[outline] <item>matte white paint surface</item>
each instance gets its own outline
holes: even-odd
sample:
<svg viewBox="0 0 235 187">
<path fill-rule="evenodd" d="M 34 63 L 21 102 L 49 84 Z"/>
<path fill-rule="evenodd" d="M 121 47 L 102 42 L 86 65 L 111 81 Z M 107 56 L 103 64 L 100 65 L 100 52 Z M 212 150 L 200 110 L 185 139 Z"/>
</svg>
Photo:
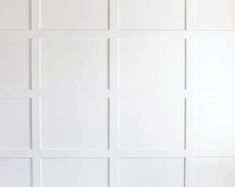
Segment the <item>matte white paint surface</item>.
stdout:
<svg viewBox="0 0 235 187">
<path fill-rule="evenodd" d="M 133 186 L 140 187 L 144 186 L 153 187 L 158 186 L 165 187 L 169 187 L 173 186 L 178 187 L 182 187 L 184 182 L 184 179 L 182 178 L 184 170 L 183 163 L 183 159 L 154 159 L 150 158 L 152 159 L 120 159 L 119 162 L 120 187 L 126 187 Z"/>
<path fill-rule="evenodd" d="M 0 0 L 0 187 L 139 187 L 235 187 L 235 182 L 235 111 L 235 0 Z"/>
<path fill-rule="evenodd" d="M 31 187 L 31 161 L 30 159 L 22 158 L 23 159 L 17 158 L 1 158 L 0 161 L 0 174 L 1 178 L 0 182 L 0 186 L 14 187 L 17 186 L 27 187 Z"/>
<path fill-rule="evenodd" d="M 183 39 L 179 40 L 150 40 L 143 40 L 134 39 L 130 40 L 119 40 L 119 67 L 120 89 L 145 89 L 168 90 L 180 90 L 184 89 L 185 73 L 185 64 L 184 60 L 185 54 L 184 55 L 185 49 L 185 42 Z"/>
<path fill-rule="evenodd" d="M 233 38 L 229 39 L 229 38 L 202 37 L 204 38 L 198 38 L 194 40 L 194 50 L 195 68 L 197 73 L 196 76 L 197 81 L 196 86 L 201 89 L 206 90 L 235 90 L 235 75 L 233 69 L 234 69 L 235 53 L 234 54 L 235 48 L 235 39 Z"/>
<path fill-rule="evenodd" d="M 31 62 L 30 55 L 31 57 L 30 48 L 30 42 L 29 40 L 21 39 L 11 39 L 7 40 L 0 40 L 0 73 L 0 90 L 3 91 L 13 91 L 22 90 L 20 91 L 26 90 L 30 88 L 30 82 L 31 84 L 30 77 L 31 73 L 30 72 Z"/>
<path fill-rule="evenodd" d="M 194 172 L 193 183 L 195 187 L 205 187 L 209 186 L 220 187 L 222 186 L 231 187 L 234 185 L 234 176 L 235 162 L 234 158 L 198 158 L 194 160 Z"/>
<path fill-rule="evenodd" d="M 185 27 L 185 1 L 183 0 L 127 0 L 119 0 L 119 24 L 120 29 L 125 30 L 183 30 Z"/>
<path fill-rule="evenodd" d="M 108 159 L 58 159 L 42 159 L 42 170 L 43 174 L 42 177 L 43 187 L 57 187 L 72 186 L 95 187 L 97 186 L 108 187 Z"/>
<path fill-rule="evenodd" d="M 108 4 L 109 6 L 108 0 L 79 0 L 80 1 L 74 0 L 41 0 L 41 25 L 42 29 L 53 30 L 61 29 L 63 30 L 67 29 L 71 30 L 75 29 L 88 30 L 97 30 L 95 29 L 103 30 L 109 28 L 108 9 Z"/>
<path fill-rule="evenodd" d="M 0 30 L 26 30 L 30 28 L 31 27 L 30 20 L 30 0 L 1 0 L 0 3 Z"/>
<path fill-rule="evenodd" d="M 50 90 L 66 90 L 91 89 L 106 89 L 108 85 L 108 40 L 94 40 L 90 39 L 78 40 L 69 40 L 43 40 L 41 45 L 42 53 L 42 63 L 41 67 L 42 75 L 42 88 Z"/>
<path fill-rule="evenodd" d="M 184 105 L 184 100 L 182 99 L 160 98 L 154 99 L 156 98 L 120 98 L 120 104 L 119 133 L 119 143 L 121 148 L 130 148 L 164 149 L 183 149 L 184 145 L 184 131 L 185 123 L 184 114 L 185 110 Z"/>
<path fill-rule="evenodd" d="M 30 99 L 19 99 L 21 98 L 13 99 L 9 98 L 5 99 L 1 98 L 0 101 L 0 134 L 0 149 L 18 149 L 20 148 L 27 149 L 31 148 L 31 119 L 30 115 L 31 105 Z"/>
<path fill-rule="evenodd" d="M 218 150 L 216 149 L 233 150 L 235 147 L 234 143 L 235 141 L 235 135 L 234 137 L 235 130 L 234 126 L 235 122 L 235 117 L 234 113 L 235 109 L 235 98 L 230 95 L 223 97 L 220 96 L 200 97 L 197 98 L 197 104 L 196 117 L 195 121 L 197 125 L 195 127 L 195 147 L 198 149 L 211 149 Z"/>
<path fill-rule="evenodd" d="M 235 20 L 234 13 L 235 5 L 235 1 L 231 0 L 194 0 L 193 3 L 194 3 L 193 8 L 194 12 L 194 29 L 203 30 L 234 30 L 235 28 Z"/>
<path fill-rule="evenodd" d="M 41 130 L 42 138 L 42 146 L 48 148 L 107 148 L 108 144 L 108 114 L 108 100 L 99 98 L 95 99 L 68 99 L 42 98 L 42 126 Z"/>
</svg>

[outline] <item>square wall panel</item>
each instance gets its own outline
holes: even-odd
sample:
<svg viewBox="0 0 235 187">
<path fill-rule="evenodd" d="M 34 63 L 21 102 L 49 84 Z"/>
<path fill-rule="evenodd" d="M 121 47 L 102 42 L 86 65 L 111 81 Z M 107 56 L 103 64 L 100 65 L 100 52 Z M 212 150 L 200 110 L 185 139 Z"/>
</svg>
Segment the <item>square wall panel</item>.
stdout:
<svg viewBox="0 0 235 187">
<path fill-rule="evenodd" d="M 30 99 L 18 99 L 4 98 L 0 98 L 0 149 L 27 149 L 31 148 L 31 103 Z"/>
<path fill-rule="evenodd" d="M 31 182 L 32 184 L 31 177 L 32 176 L 31 169 L 31 160 L 29 159 L 6 159 L 0 158 L 0 177 L 1 175 L 0 182 L 0 186 L 3 187 L 32 187 Z"/>
<path fill-rule="evenodd" d="M 85 39 L 83 40 L 43 40 L 41 45 L 42 53 L 42 60 L 41 64 L 42 72 L 42 88 L 49 90 L 68 90 L 91 89 L 107 89 L 108 85 L 108 41 L 101 39 Z"/>
<path fill-rule="evenodd" d="M 119 159 L 119 167 L 120 187 L 144 187 L 142 186 L 155 187 L 157 186 L 162 187 L 184 187 L 184 160 L 179 158 L 180 159 L 157 159 L 153 158 L 147 159 L 139 159 L 134 158 L 130 159 Z"/>
<path fill-rule="evenodd" d="M 42 187 L 56 187 L 75 186 L 80 187 L 78 186 L 87 187 L 108 187 L 108 160 L 106 159 L 59 159 L 53 158 L 55 159 L 42 159 Z"/>
<path fill-rule="evenodd" d="M 197 158 L 195 159 L 194 160 L 194 168 L 193 183 L 193 187 L 223 187 L 221 186 L 228 187 L 234 187 L 235 185 L 235 173 L 234 175 L 235 167 L 235 159 L 233 158 Z"/>
<path fill-rule="evenodd" d="M 51 30 L 103 30 L 108 29 L 109 25 L 109 0 L 42 0 L 41 5 L 41 25 L 42 29 Z"/>
<path fill-rule="evenodd" d="M 195 148 L 198 149 L 231 150 L 235 150 L 234 141 L 235 143 L 235 117 L 234 113 L 235 109 L 235 98 L 229 94 L 225 96 L 201 97 L 197 98 L 197 106 L 195 123 L 194 127 L 195 143 Z"/>
<path fill-rule="evenodd" d="M 185 30 L 185 0 L 119 0 L 119 28 L 122 30 Z"/>
<path fill-rule="evenodd" d="M 180 90 L 184 89 L 185 83 L 185 40 L 175 39 L 158 39 L 154 40 L 150 39 L 132 39 L 124 40 L 124 39 L 119 41 L 119 85 L 120 89 L 128 89 L 139 90 L 143 89 L 154 90 Z"/>
<path fill-rule="evenodd" d="M 235 6 L 235 1 L 231 0 L 195 0 L 194 2 L 193 0 L 194 15 L 193 13 L 194 19 L 193 18 L 194 25 L 194 29 L 203 30 L 235 30 L 235 10 L 234 12 Z"/>
<path fill-rule="evenodd" d="M 195 39 L 194 44 L 194 53 L 196 76 L 196 85 L 198 89 L 209 90 L 235 90 L 235 76 L 234 72 L 235 66 L 234 60 L 235 62 L 235 39 L 233 38 L 227 39 L 229 38 L 222 38 L 216 37 L 218 38 L 201 38 Z"/>
<path fill-rule="evenodd" d="M 137 149 L 135 148 L 156 149 L 184 149 L 184 125 L 185 127 L 184 114 L 185 111 L 184 106 L 184 99 L 156 98 L 150 99 L 152 98 L 128 98 L 122 98 L 119 102 L 119 114 L 119 144 L 120 148 L 129 148 Z"/>
<path fill-rule="evenodd" d="M 0 3 L 0 30 L 28 30 L 30 27 L 31 17 L 30 8 L 31 4 L 30 0 L 1 0 Z"/>
<path fill-rule="evenodd" d="M 106 149 L 108 146 L 108 118 L 109 114 L 108 107 L 108 100 L 104 98 L 83 98 L 79 99 L 65 98 L 58 99 L 52 98 L 42 98 L 42 125 L 41 129 L 42 137 L 42 147 L 45 148 L 99 148 Z"/>
<path fill-rule="evenodd" d="M 11 39 L 13 40 L 1 40 L 0 43 L 0 91 L 10 91 L 23 90 L 27 90 L 30 88 L 31 70 L 31 55 L 30 53 L 31 49 L 30 41 L 28 40 L 15 40 Z M 6 2 L 8 1 L 3 1 Z"/>
</svg>

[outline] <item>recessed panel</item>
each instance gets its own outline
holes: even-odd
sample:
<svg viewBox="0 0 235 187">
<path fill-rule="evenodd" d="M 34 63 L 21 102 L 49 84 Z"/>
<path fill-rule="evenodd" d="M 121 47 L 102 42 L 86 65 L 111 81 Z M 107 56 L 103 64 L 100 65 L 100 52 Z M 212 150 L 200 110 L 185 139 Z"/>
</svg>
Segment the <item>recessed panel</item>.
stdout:
<svg viewBox="0 0 235 187">
<path fill-rule="evenodd" d="M 145 89 L 166 90 L 180 90 L 184 89 L 185 71 L 184 50 L 184 40 L 175 40 L 177 39 L 170 40 L 166 39 L 158 40 L 145 40 L 132 39 L 128 40 L 119 40 L 119 87 L 122 89 L 133 89 L 138 90 Z"/>
<path fill-rule="evenodd" d="M 119 25 L 120 29 L 125 30 L 183 30 L 185 27 L 185 1 L 183 0 L 127 0 L 119 0 Z"/>
<path fill-rule="evenodd" d="M 149 98 L 131 98 L 127 99 L 123 97 L 120 101 L 119 111 L 120 109 L 119 130 L 119 144 L 120 148 L 135 148 L 158 149 L 184 149 L 184 99 L 156 98 L 153 99 Z"/>
<path fill-rule="evenodd" d="M 30 60 L 31 62 L 30 55 L 30 41 L 28 40 L 15 40 L 11 39 L 13 40 L 1 40 L 0 43 L 0 91 L 9 91 L 24 90 L 28 90 L 30 87 Z M 6 2 L 8 1 L 3 1 Z M 0 8 L 1 10 L 1 5 Z"/>
<path fill-rule="evenodd" d="M 195 124 L 194 130 L 195 140 L 195 147 L 198 149 L 233 150 L 235 150 L 234 144 L 235 140 L 235 125 L 234 127 L 235 121 L 235 117 L 234 113 L 235 109 L 235 99 L 232 95 L 227 95 L 223 97 L 208 97 L 199 97 L 197 100 L 197 106 Z"/>
<path fill-rule="evenodd" d="M 0 158 L 0 174 L 1 178 L 0 182 L 0 186 L 7 187 L 32 187 L 31 183 L 31 175 L 32 177 L 31 170 L 31 160 L 29 159 L 13 159 L 15 158 L 10 159 Z"/>
<path fill-rule="evenodd" d="M 194 159 L 194 172 L 193 183 L 193 187 L 219 187 L 224 186 L 229 187 L 233 187 L 235 184 L 234 172 L 235 168 L 235 159 L 233 158 L 196 158 L 198 159 Z"/>
<path fill-rule="evenodd" d="M 31 110 L 31 103 L 29 99 L 16 99 L 4 98 L 0 98 L 0 149 L 29 149 L 31 146 Z"/>
<path fill-rule="evenodd" d="M 83 40 L 43 40 L 42 43 L 42 88 L 49 90 L 69 90 L 92 89 L 107 89 L 108 85 L 108 40 L 96 39 L 85 39 Z"/>
<path fill-rule="evenodd" d="M 197 86 L 199 89 L 208 90 L 228 90 L 235 89 L 235 76 L 234 71 L 235 65 L 234 60 L 235 62 L 235 39 L 221 38 L 199 38 L 194 41 L 194 56 Z"/>
<path fill-rule="evenodd" d="M 30 0 L 4 0 L 0 1 L 0 30 L 26 30 L 30 28 L 31 17 L 30 16 Z"/>
<path fill-rule="evenodd" d="M 58 159 L 42 159 L 42 187 L 58 187 L 71 186 L 94 187 L 108 187 L 108 159 Z"/>
<path fill-rule="evenodd" d="M 234 30 L 235 28 L 235 11 L 234 13 L 235 5 L 235 1 L 231 0 L 195 0 L 194 2 L 193 0 L 194 14 L 194 20 L 193 18 L 194 23 L 194 27 L 195 29 L 204 30 Z"/>
<path fill-rule="evenodd" d="M 109 0 L 64 0 L 42 0 L 41 5 L 41 25 L 42 29 L 53 30 L 101 30 L 108 29 L 109 25 L 108 21 L 109 19 Z"/>
<path fill-rule="evenodd" d="M 138 159 L 132 158 L 134 159 L 119 159 L 119 167 L 120 187 L 144 187 L 142 186 L 154 187 L 158 186 L 163 187 L 184 187 L 184 159 L 156 159 L 152 158 L 148 159 Z"/>
<path fill-rule="evenodd" d="M 48 98 L 44 98 L 42 101 L 42 146 L 44 148 L 107 148 L 108 142 L 108 105 L 108 101 L 105 99 L 82 98 L 80 99 L 64 98 L 58 99 Z"/>
</svg>

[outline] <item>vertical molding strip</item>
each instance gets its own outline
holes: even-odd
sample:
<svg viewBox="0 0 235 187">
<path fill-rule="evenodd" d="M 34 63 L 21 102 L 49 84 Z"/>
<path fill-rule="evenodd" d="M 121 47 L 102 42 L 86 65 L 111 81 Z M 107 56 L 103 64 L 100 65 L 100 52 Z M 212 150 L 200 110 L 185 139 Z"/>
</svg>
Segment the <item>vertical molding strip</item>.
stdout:
<svg viewBox="0 0 235 187">
<path fill-rule="evenodd" d="M 40 12 L 39 6 L 40 0 L 31 0 L 31 21 L 32 31 L 31 29 L 32 35 L 32 43 L 31 47 L 32 57 L 31 61 L 32 65 L 32 91 L 33 95 L 32 100 L 32 113 L 31 111 L 32 117 L 32 149 L 33 153 L 32 164 L 32 181 L 33 187 L 39 187 L 41 186 L 40 175 L 40 58 L 39 37 L 39 20 Z"/>
</svg>

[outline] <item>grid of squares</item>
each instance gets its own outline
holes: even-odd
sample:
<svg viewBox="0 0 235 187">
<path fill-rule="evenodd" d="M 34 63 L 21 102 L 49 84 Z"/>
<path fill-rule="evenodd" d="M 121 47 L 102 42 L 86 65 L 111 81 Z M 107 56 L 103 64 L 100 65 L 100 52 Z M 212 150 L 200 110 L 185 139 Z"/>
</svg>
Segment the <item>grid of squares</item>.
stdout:
<svg viewBox="0 0 235 187">
<path fill-rule="evenodd" d="M 234 126 L 235 119 L 233 113 L 235 107 L 234 86 L 234 61 L 235 37 L 234 32 L 226 32 L 235 30 L 233 12 L 235 4 L 228 0 L 77 0 L 9 0 L 0 2 L 0 175 L 0 186 L 25 187 L 60 187 L 64 186 L 105 187 L 153 186 L 200 187 L 234 186 L 233 170 L 235 169 Z"/>
</svg>

